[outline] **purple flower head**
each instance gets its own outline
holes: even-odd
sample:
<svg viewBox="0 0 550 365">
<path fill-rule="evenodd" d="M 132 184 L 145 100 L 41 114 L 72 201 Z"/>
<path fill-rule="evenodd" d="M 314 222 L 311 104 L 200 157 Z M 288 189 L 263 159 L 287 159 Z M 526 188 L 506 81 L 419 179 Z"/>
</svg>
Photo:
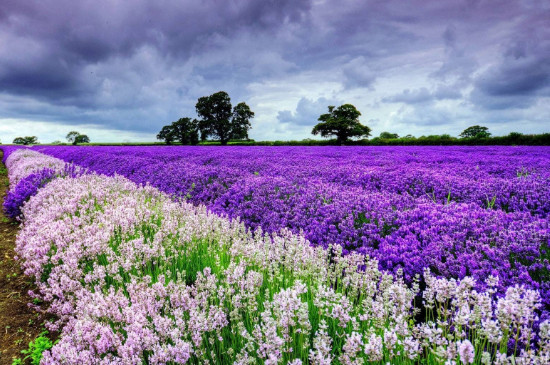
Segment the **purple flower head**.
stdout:
<svg viewBox="0 0 550 365">
<path fill-rule="evenodd" d="M 33 173 L 24 178 L 12 189 L 8 193 L 4 201 L 3 206 L 6 215 L 12 218 L 18 218 L 21 214 L 21 208 L 25 202 L 35 195 L 40 188 L 44 186 L 50 181 L 55 178 L 56 173 L 53 169 L 45 168 L 35 173 Z"/>
</svg>

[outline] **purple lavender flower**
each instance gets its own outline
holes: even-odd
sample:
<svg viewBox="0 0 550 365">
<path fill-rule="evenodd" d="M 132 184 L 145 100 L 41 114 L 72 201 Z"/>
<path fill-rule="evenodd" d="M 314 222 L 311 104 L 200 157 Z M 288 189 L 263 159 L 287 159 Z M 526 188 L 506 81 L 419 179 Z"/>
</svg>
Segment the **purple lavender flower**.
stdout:
<svg viewBox="0 0 550 365">
<path fill-rule="evenodd" d="M 12 189 L 10 189 L 4 201 L 3 206 L 6 215 L 12 218 L 18 218 L 21 214 L 21 208 L 25 202 L 37 193 L 40 188 L 44 186 L 56 176 L 56 172 L 53 169 L 45 168 L 37 172 L 32 173 L 18 182 L 16 186 Z"/>
</svg>

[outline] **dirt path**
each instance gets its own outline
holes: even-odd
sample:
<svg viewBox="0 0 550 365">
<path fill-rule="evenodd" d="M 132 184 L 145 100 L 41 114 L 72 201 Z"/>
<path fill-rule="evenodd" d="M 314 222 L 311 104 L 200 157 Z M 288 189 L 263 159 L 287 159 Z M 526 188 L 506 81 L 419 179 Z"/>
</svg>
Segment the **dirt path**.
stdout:
<svg viewBox="0 0 550 365">
<path fill-rule="evenodd" d="M 45 319 L 34 310 L 28 307 L 27 303 L 32 301 L 27 292 L 33 288 L 32 280 L 24 275 L 18 263 L 14 259 L 15 253 L 14 249 L 16 236 L 20 225 L 5 216 L 1 207 L 9 185 L 6 168 L 1 162 L 3 154 L 0 150 L 0 365 L 11 365 L 14 357 L 21 357 L 21 350 L 28 348 L 28 343 L 36 338 L 43 329 L 42 323 Z"/>
</svg>

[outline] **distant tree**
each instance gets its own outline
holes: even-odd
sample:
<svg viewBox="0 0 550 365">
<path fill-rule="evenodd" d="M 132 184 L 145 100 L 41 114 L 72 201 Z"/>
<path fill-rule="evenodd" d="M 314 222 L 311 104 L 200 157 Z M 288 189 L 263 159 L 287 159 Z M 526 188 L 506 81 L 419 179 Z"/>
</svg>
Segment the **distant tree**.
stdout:
<svg viewBox="0 0 550 365">
<path fill-rule="evenodd" d="M 513 145 L 520 144 L 523 138 L 524 139 L 525 139 L 523 134 L 518 132 L 512 132 L 507 136 L 505 138 L 508 143 L 515 144 Z M 526 138 L 529 139 L 529 138 L 530 137 Z"/>
<path fill-rule="evenodd" d="M 491 136 L 491 133 L 488 132 L 488 128 L 483 126 L 476 125 L 466 128 L 459 136 L 462 138 L 487 138 Z"/>
<path fill-rule="evenodd" d="M 178 141 L 182 144 L 197 144 L 199 140 L 198 133 L 198 120 L 189 118 L 181 118 L 177 121 L 172 123 L 171 128 L 173 134 Z"/>
<path fill-rule="evenodd" d="M 159 140 L 164 140 L 167 145 L 169 145 L 173 143 L 176 139 L 175 131 L 172 125 L 165 125 L 157 135 L 156 138 Z"/>
<path fill-rule="evenodd" d="M 194 119 L 189 118 L 181 118 L 177 121 L 163 127 L 157 135 L 157 139 L 166 141 L 164 142 L 169 145 L 176 141 L 180 142 L 182 144 L 197 144 L 199 139 L 198 132 L 198 121 Z"/>
<path fill-rule="evenodd" d="M 385 132 L 387 131 L 380 133 L 380 138 L 385 139 L 395 139 L 399 138 L 398 134 L 396 133 Z"/>
<path fill-rule="evenodd" d="M 201 119 L 198 120 L 198 126 L 201 133 L 201 139 L 205 140 L 210 137 L 217 139 L 225 146 L 230 139 L 243 139 L 248 137 L 248 131 L 251 127 L 250 120 L 254 117 L 254 113 L 250 109 L 244 102 L 240 103 L 232 109 L 231 101 L 228 94 L 222 90 L 209 96 L 205 96 L 198 99 L 196 106 L 196 112 Z"/>
<path fill-rule="evenodd" d="M 90 143 L 90 140 L 88 136 L 84 134 L 78 134 L 80 135 L 76 136 L 75 141 L 72 143 L 75 145 L 81 143 Z"/>
<path fill-rule="evenodd" d="M 249 140 L 248 131 L 251 127 L 250 119 L 254 118 L 254 112 L 252 112 L 249 106 L 242 101 L 233 108 L 233 117 L 232 121 L 233 127 L 233 134 L 232 139 Z"/>
<path fill-rule="evenodd" d="M 89 143 L 90 141 L 89 137 L 88 136 L 84 134 L 80 134 L 79 132 L 75 131 L 70 131 L 66 136 L 66 140 L 73 145 L 76 145 L 80 143 Z"/>
<path fill-rule="evenodd" d="M 23 137 L 17 137 L 13 140 L 13 144 L 19 144 L 23 145 L 27 144 L 25 138 Z"/>
<path fill-rule="evenodd" d="M 25 137 L 17 137 L 13 140 L 13 144 L 29 145 L 34 144 L 38 144 L 37 137 L 35 136 L 27 136 Z"/>
<path fill-rule="evenodd" d="M 336 108 L 333 106 L 329 106 L 328 109 L 329 113 L 323 114 L 317 120 L 321 122 L 313 127 L 312 134 L 316 135 L 319 134 L 323 137 L 332 136 L 336 136 L 339 144 L 346 142 L 350 137 L 366 137 L 370 136 L 371 129 L 367 126 L 360 124 L 358 118 L 361 114 L 352 104 L 345 104 Z"/>
<path fill-rule="evenodd" d="M 66 136 L 66 140 L 67 138 L 68 142 L 74 145 L 76 140 L 76 137 L 80 135 L 80 133 L 76 131 L 70 131 Z"/>
</svg>

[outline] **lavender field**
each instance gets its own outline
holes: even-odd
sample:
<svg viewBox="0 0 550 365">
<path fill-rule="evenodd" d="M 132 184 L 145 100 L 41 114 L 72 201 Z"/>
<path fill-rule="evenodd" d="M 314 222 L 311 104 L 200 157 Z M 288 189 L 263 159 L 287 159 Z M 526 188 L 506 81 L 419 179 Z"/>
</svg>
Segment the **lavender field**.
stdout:
<svg viewBox="0 0 550 365">
<path fill-rule="evenodd" d="M 11 183 L 4 210 L 23 221 L 17 249 L 26 274 L 33 276 L 38 286 L 37 296 L 49 304 L 49 310 L 60 319 L 51 326 L 63 330 L 60 342 L 44 355 L 43 364 L 72 363 L 81 357 L 90 363 L 267 363 L 357 364 L 369 361 L 384 363 L 548 363 L 550 347 L 550 325 L 546 318 L 550 305 L 550 148 L 544 147 L 147 147 L 36 146 L 31 149 L 3 147 Z"/>
<path fill-rule="evenodd" d="M 203 204 L 212 212 L 241 220 L 251 229 L 261 228 L 264 232 L 275 233 L 286 227 L 296 234 L 301 233 L 313 244 L 326 247 L 330 244 L 341 244 L 345 254 L 352 251 L 378 258 L 382 269 L 395 271 L 401 267 L 408 281 L 428 267 L 437 275 L 460 278 L 468 275 L 482 281 L 489 275 L 499 276 L 501 288 L 520 282 L 548 291 L 548 275 L 550 252 L 546 253 L 550 237 L 548 218 L 550 211 L 550 149 L 545 147 L 408 147 L 400 148 L 292 147 L 286 148 L 238 147 L 219 149 L 199 147 L 39 147 L 38 151 L 109 176 L 119 174 L 138 184 L 149 184 L 170 195 L 181 198 L 196 205 Z M 550 305 L 550 292 L 544 297 Z"/>
</svg>

